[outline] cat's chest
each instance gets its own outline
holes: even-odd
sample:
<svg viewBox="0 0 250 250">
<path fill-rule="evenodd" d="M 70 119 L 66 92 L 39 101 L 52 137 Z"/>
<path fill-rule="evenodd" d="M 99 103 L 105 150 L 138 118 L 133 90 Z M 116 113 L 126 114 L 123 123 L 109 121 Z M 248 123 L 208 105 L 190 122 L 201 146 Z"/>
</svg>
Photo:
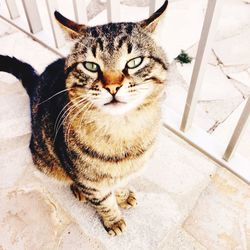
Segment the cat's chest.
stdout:
<svg viewBox="0 0 250 250">
<path fill-rule="evenodd" d="M 133 150 L 141 144 L 141 136 L 135 136 L 132 138 L 130 138 L 125 135 L 110 134 L 106 132 L 101 133 L 98 131 L 89 133 L 85 131 L 81 131 L 81 133 L 78 133 L 74 140 L 71 141 L 71 145 L 76 146 L 84 153 L 89 154 L 93 153 L 93 156 L 105 158 L 116 158 L 118 159 L 130 154 Z"/>
<path fill-rule="evenodd" d="M 75 134 L 75 140 L 79 142 L 79 147 L 87 147 L 104 155 L 111 156 L 113 155 L 119 157 L 119 156 L 128 155 L 137 150 L 141 150 L 144 146 L 150 144 L 154 138 L 156 134 L 156 129 L 151 129 L 141 127 L 143 128 L 137 130 L 129 127 L 125 128 L 118 127 L 115 129 L 110 130 L 100 129 L 93 130 L 88 128 L 83 128 Z"/>
<path fill-rule="evenodd" d="M 93 181 L 97 181 L 97 179 L 100 184 L 104 183 L 111 187 L 116 185 L 128 179 L 136 173 L 142 168 L 153 152 L 155 141 L 155 137 L 149 137 L 142 141 L 137 138 L 132 142 L 116 140 L 110 142 L 110 137 L 108 142 L 103 138 L 95 139 L 95 143 L 91 144 L 89 139 L 87 143 L 78 144 L 76 149 L 74 148 L 78 156 L 75 162 L 75 167 L 77 168 L 79 175 L 79 179 L 83 174 L 83 178 L 87 178 Z"/>
<path fill-rule="evenodd" d="M 121 156 L 125 154 L 129 154 L 133 151 L 139 150 L 146 147 L 149 144 L 151 144 L 157 133 L 160 122 L 160 114 L 157 107 L 142 111 L 133 113 L 123 117 L 104 116 L 104 114 L 97 115 L 95 113 L 87 115 L 82 120 L 73 119 L 69 120 L 71 125 L 65 127 L 70 127 L 73 135 L 71 141 L 74 145 L 74 140 L 80 145 L 90 148 L 91 150 L 99 152 L 104 155 L 113 156 L 111 155 Z"/>
<path fill-rule="evenodd" d="M 151 127 L 141 126 L 141 129 L 134 129 L 132 132 L 130 127 L 122 129 L 118 127 L 116 129 L 108 130 L 107 129 L 82 127 L 80 131 L 72 131 L 71 139 L 69 145 L 71 153 L 73 151 L 75 156 L 74 165 L 79 174 L 78 179 L 87 178 L 93 181 L 97 181 L 101 183 L 105 183 L 110 186 L 113 186 L 128 178 L 132 175 L 140 170 L 152 153 L 157 133 L 157 126 Z"/>
</svg>

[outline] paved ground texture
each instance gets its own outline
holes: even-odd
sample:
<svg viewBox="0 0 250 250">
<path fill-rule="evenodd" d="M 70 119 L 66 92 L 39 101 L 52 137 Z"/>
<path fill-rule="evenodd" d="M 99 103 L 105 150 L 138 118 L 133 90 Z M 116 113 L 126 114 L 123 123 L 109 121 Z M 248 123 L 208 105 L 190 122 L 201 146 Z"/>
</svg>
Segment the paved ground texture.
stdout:
<svg viewBox="0 0 250 250">
<path fill-rule="evenodd" d="M 0 240 L 0 250 L 7 250 L 38 249 L 36 250 L 53 249 L 84 249 L 88 250 L 103 249 L 173 250 L 210 249 L 226 250 L 230 249 L 245 250 L 250 249 L 250 187 L 231 173 L 215 164 L 167 130 L 162 128 L 157 149 L 146 169 L 141 175 L 129 183 L 138 193 L 139 204 L 134 210 L 123 211 L 128 227 L 124 235 L 116 238 L 109 237 L 104 230 L 94 210 L 88 205 L 80 204 L 71 194 L 68 188 L 42 175 L 33 165 L 28 147 L 30 135 L 30 124 L 28 98 L 20 83 L 14 77 L 0 72 Z M 208 71 L 205 81 L 204 90 L 197 114 L 196 124 L 212 133 L 217 134 L 224 140 L 235 121 L 237 114 L 249 93 L 249 57 L 245 42 L 234 49 L 243 50 L 233 53 L 226 53 L 231 43 L 236 44 L 242 40 L 249 41 L 249 6 L 246 1 L 228 0 L 223 14 L 221 30 L 215 44 Z M 166 25 L 169 43 L 166 49 L 172 62 L 172 72 L 170 76 L 166 104 L 177 112 L 181 113 L 188 85 L 192 65 L 182 66 L 172 60 L 182 48 L 193 55 L 196 48 L 198 27 L 183 43 L 182 36 L 191 32 L 184 24 L 191 24 L 204 15 L 204 0 L 193 6 L 193 0 L 187 1 L 171 1 L 172 7 Z M 30 63 L 40 72 L 51 62 L 57 58 L 56 56 L 20 32 L 0 21 L 0 54 L 13 55 Z M 250 141 L 247 136 L 240 151 L 248 156 L 247 146 Z M 178 29 L 182 34 L 173 31 Z M 230 12 L 230 18 L 226 15 Z M 238 59 L 236 55 L 241 55 Z"/>
</svg>

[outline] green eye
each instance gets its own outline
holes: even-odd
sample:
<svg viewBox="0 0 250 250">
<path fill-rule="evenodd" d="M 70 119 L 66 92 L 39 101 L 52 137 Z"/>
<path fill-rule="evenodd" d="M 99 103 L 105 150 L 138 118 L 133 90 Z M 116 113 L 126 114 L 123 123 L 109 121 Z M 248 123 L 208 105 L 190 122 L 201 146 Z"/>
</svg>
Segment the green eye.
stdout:
<svg viewBox="0 0 250 250">
<path fill-rule="evenodd" d="M 132 59 L 129 61 L 128 61 L 126 66 L 130 69 L 133 69 L 137 67 L 142 63 L 143 59 L 142 57 L 138 57 L 133 59 Z"/>
<path fill-rule="evenodd" d="M 86 69 L 92 72 L 97 72 L 99 68 L 99 65 L 95 63 L 91 62 L 84 62 L 83 64 Z"/>
</svg>

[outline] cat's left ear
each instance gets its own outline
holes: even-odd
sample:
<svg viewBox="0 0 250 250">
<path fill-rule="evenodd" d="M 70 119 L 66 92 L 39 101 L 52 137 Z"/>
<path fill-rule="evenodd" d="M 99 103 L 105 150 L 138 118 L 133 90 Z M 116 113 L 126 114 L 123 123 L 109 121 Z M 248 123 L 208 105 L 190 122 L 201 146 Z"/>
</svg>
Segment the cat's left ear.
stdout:
<svg viewBox="0 0 250 250">
<path fill-rule="evenodd" d="M 87 27 L 87 26 L 81 24 L 77 24 L 77 23 L 73 21 L 68 19 L 62 15 L 57 11 L 56 12 L 55 10 L 54 15 L 56 19 L 59 23 L 60 25 L 63 29 L 72 39 L 77 38 L 81 35 L 83 34 Z"/>
<path fill-rule="evenodd" d="M 162 6 L 161 8 L 160 8 L 155 12 L 147 19 L 140 22 L 139 23 L 140 26 L 147 31 L 151 33 L 153 33 L 155 30 L 159 22 L 164 15 L 166 11 L 168 4 L 168 0 L 166 0 Z"/>
</svg>

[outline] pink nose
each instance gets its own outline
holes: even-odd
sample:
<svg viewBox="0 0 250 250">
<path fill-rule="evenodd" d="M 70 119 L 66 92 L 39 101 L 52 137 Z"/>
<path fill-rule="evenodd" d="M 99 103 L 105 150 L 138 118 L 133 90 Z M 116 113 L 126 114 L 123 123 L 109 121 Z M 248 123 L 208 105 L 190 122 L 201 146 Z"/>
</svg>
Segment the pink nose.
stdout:
<svg viewBox="0 0 250 250">
<path fill-rule="evenodd" d="M 107 85 L 104 87 L 111 95 L 115 95 L 121 87 L 121 85 L 117 84 L 109 84 L 111 85 Z"/>
<path fill-rule="evenodd" d="M 102 80 L 103 86 L 110 94 L 115 95 L 118 91 L 122 85 L 123 84 L 124 76 L 122 72 L 113 70 L 109 70 L 104 72 L 103 73 L 103 78 Z"/>
</svg>

